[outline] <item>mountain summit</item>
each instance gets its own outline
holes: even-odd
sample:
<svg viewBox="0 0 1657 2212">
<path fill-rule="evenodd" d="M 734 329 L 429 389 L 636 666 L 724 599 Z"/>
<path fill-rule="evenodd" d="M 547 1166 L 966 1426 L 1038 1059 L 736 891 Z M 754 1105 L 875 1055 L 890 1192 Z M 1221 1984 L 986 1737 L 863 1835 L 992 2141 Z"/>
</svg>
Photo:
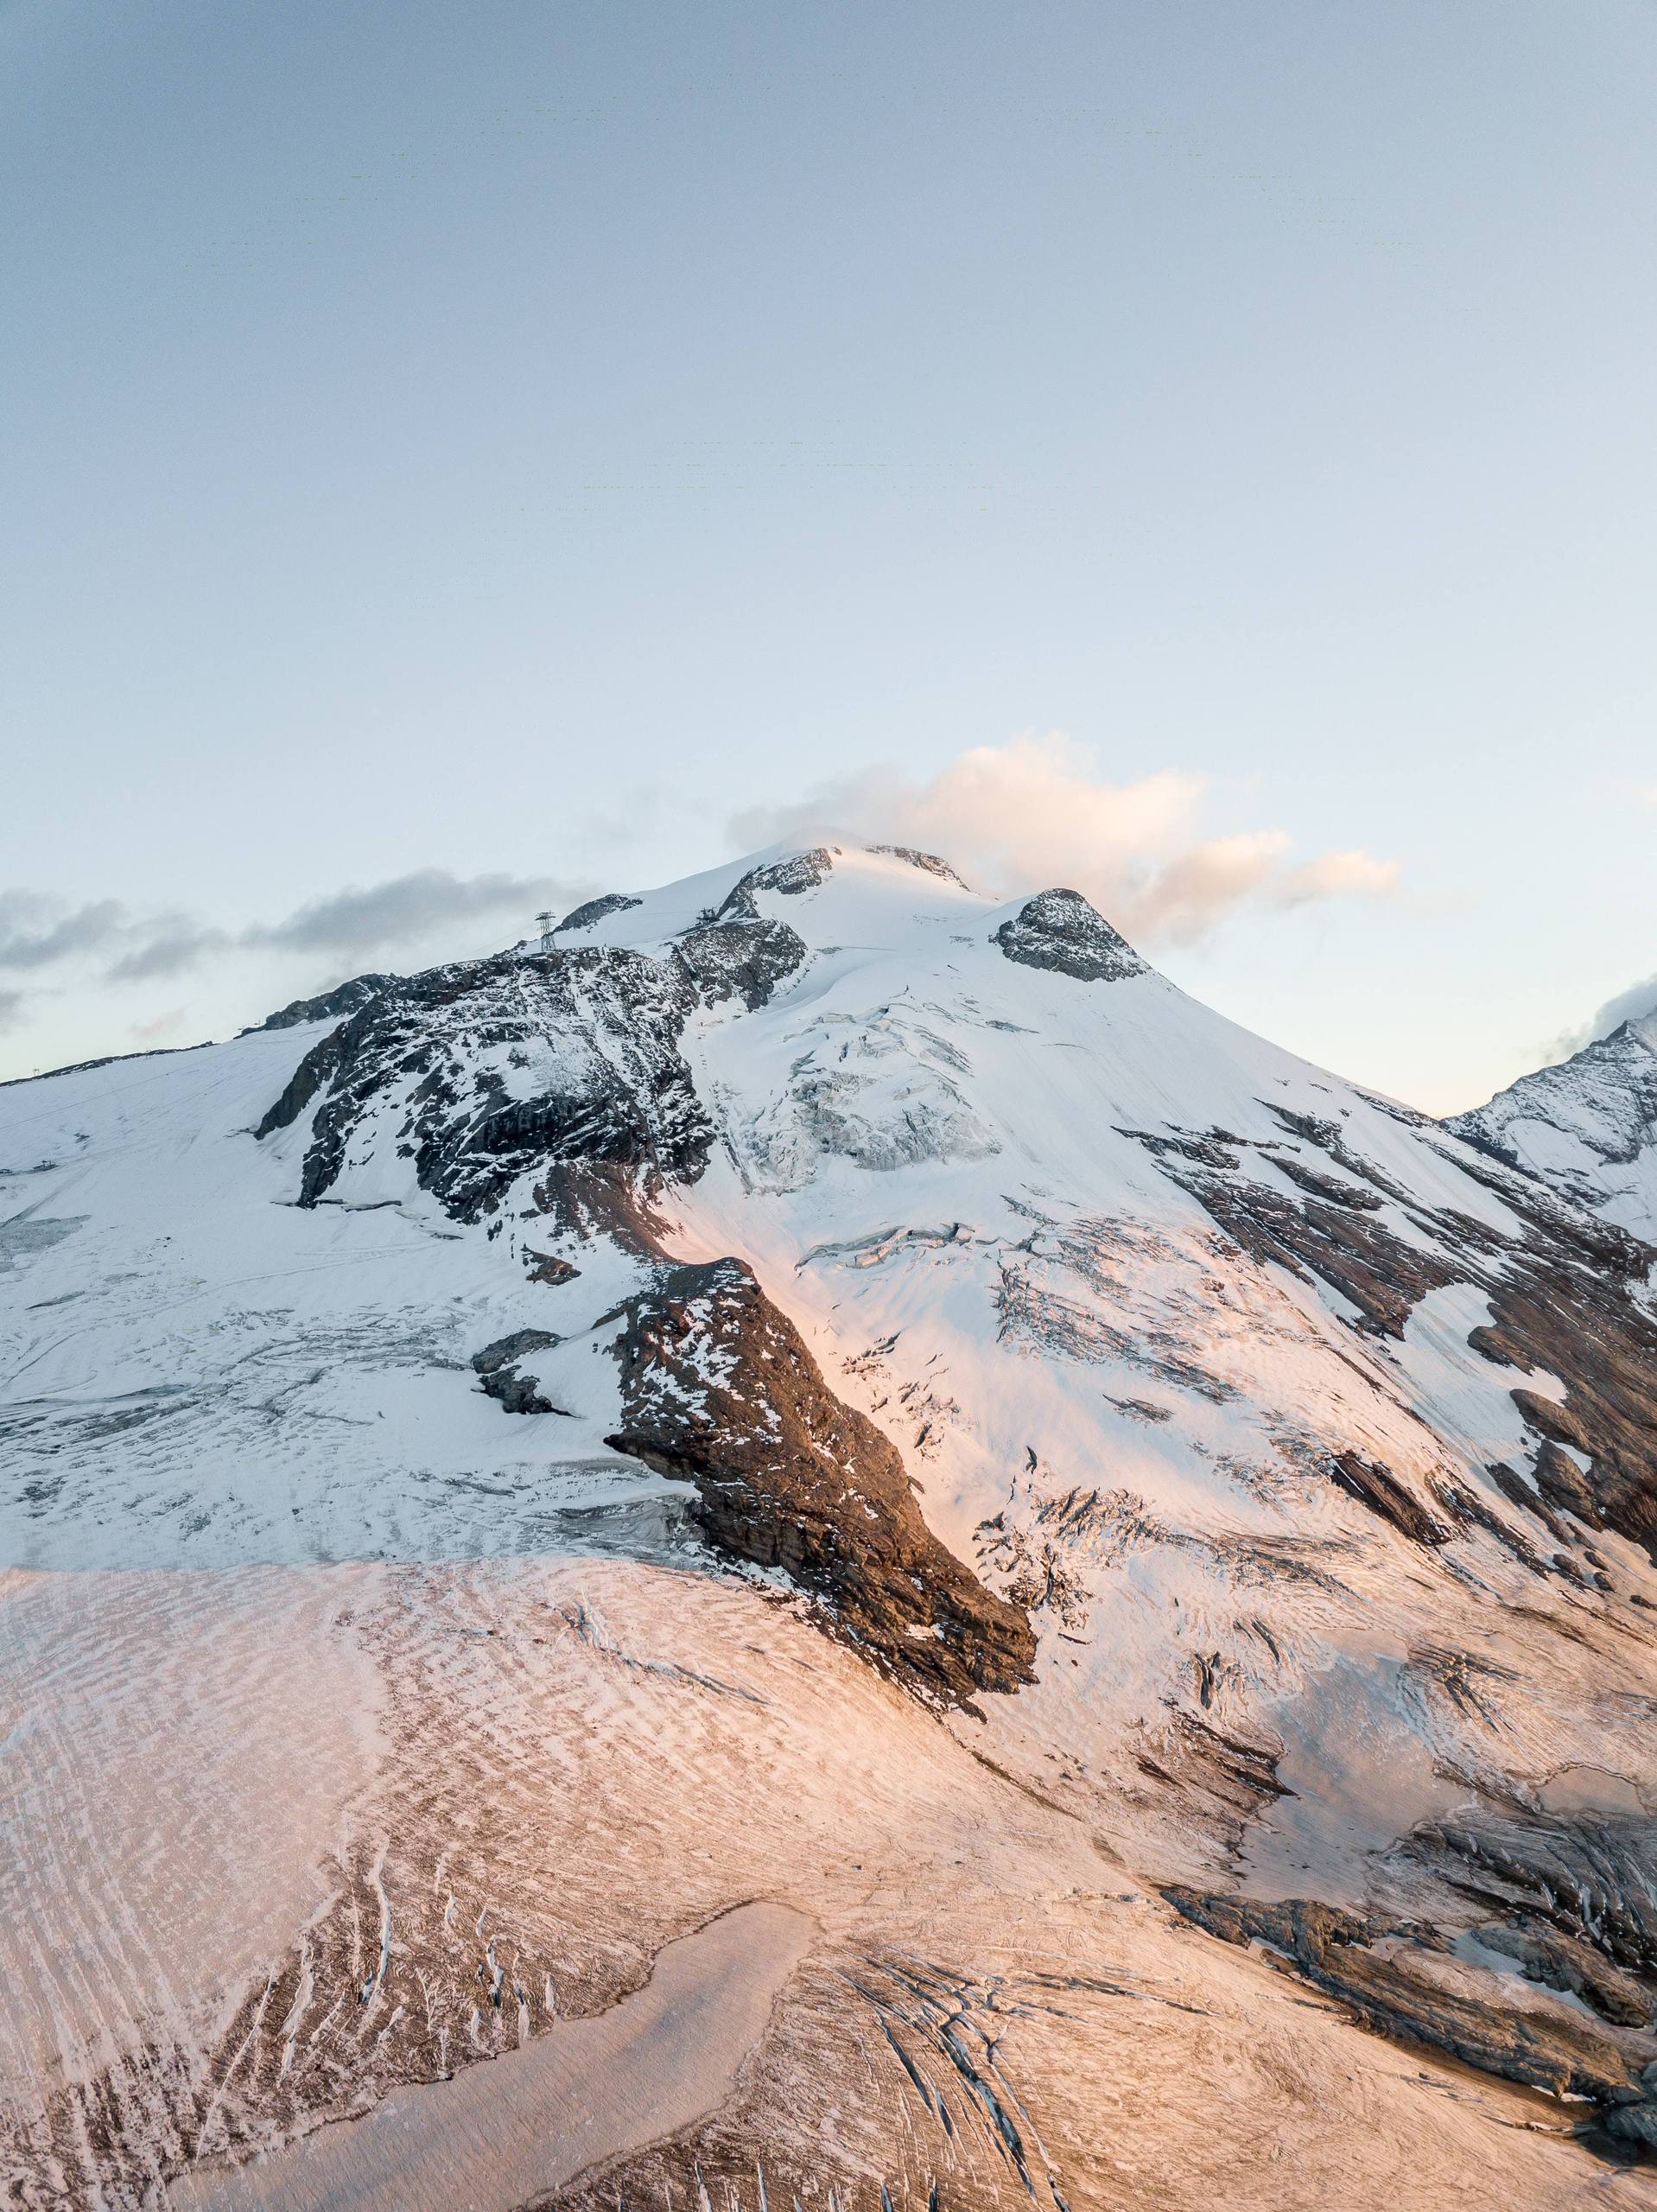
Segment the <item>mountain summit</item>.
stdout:
<svg viewBox="0 0 1657 2212">
<path fill-rule="evenodd" d="M 765 851 L 665 888 L 592 899 L 539 942 L 284 1008 L 280 1024 L 176 1059 L 107 1063 L 1 1093 L 8 1590 L 26 1808 L 11 1865 L 4 2157 L 22 2204 L 322 2204 L 911 2208 L 1570 2204 L 1657 2143 L 1656 1252 L 1490 1125 L 1452 1130 L 1279 1052 L 1178 991 L 1073 889 L 987 898 L 932 855 L 833 841 Z"/>
<path fill-rule="evenodd" d="M 1607 1038 L 1595 1040 L 1563 1063 L 1526 1075 L 1481 1108 L 1454 1117 L 1447 1126 L 1488 1153 L 1542 1179 L 1563 1194 L 1647 1239 L 1657 1239 L 1657 1013 L 1622 1023 Z"/>
</svg>

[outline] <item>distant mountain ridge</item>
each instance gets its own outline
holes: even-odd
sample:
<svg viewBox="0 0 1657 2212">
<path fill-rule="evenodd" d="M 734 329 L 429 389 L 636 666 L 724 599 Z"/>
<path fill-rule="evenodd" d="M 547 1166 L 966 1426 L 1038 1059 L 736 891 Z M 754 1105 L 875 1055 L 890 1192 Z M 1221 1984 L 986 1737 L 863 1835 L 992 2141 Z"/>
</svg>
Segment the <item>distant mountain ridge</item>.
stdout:
<svg viewBox="0 0 1657 2212">
<path fill-rule="evenodd" d="M 1534 1174 L 1571 1199 L 1648 1240 L 1657 1241 L 1657 1010 L 1591 1042 L 1564 1062 L 1522 1077 L 1482 1107 L 1450 1118 L 1445 1126 L 1494 1157 Z"/>
</svg>

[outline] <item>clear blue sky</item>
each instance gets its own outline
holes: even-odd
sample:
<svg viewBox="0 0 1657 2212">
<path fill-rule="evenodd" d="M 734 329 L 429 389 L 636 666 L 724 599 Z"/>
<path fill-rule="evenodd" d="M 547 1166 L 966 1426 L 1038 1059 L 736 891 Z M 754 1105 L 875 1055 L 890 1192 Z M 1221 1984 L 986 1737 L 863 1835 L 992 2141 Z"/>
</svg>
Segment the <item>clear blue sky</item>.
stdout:
<svg viewBox="0 0 1657 2212">
<path fill-rule="evenodd" d="M 562 883 L 659 880 L 724 856 L 730 821 L 884 762 L 924 784 L 964 750 L 1063 729 L 1114 785 L 1174 769 L 1208 778 L 1207 831 L 1285 830 L 1298 860 L 1356 845 L 1401 866 L 1399 893 L 1235 914 L 1163 963 L 1214 1004 L 1347 1072 L 1441 1109 L 1473 1102 L 1657 964 L 1657 456 L 1651 431 L 1657 378 L 1657 10 L 1645 0 L 977 4 L 700 5 L 13 0 L 0 7 L 1 877 L 32 950 L 0 980 L 6 1071 L 228 1027 L 350 963 L 281 937 L 294 909 L 426 868 Z M 114 984 L 101 900 L 222 934 L 193 965 Z M 421 957 L 517 934 L 492 916 Z M 81 961 L 41 949 L 67 923 Z"/>
</svg>

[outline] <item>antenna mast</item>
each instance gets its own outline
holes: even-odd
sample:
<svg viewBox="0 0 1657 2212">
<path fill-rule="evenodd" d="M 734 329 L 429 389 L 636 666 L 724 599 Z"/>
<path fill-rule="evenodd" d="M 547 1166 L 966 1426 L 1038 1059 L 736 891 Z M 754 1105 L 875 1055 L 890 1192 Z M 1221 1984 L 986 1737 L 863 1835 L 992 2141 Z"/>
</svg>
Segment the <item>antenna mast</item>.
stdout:
<svg viewBox="0 0 1657 2212">
<path fill-rule="evenodd" d="M 539 951 L 543 955 L 550 954 L 554 950 L 554 926 L 552 912 L 549 910 L 544 910 L 537 913 L 536 918 L 540 926 Z"/>
</svg>

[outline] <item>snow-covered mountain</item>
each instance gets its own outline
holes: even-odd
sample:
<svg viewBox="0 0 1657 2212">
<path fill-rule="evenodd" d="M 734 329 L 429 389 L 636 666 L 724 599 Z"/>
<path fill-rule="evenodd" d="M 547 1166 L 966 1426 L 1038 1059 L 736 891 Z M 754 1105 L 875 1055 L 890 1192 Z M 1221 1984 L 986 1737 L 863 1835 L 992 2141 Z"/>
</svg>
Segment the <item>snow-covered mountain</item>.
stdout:
<svg viewBox="0 0 1657 2212">
<path fill-rule="evenodd" d="M 1540 1177 L 1570 1198 L 1648 1240 L 1657 1239 L 1657 1013 L 1624 1022 L 1605 1039 L 1595 1040 L 1565 1061 L 1525 1076 L 1480 1108 L 1451 1119 L 1449 1128 L 1493 1156 Z"/>
<path fill-rule="evenodd" d="M 1657 1317 L 1650 1247 L 1482 1147 L 1276 1050 L 1178 993 L 1071 891 L 995 903 L 926 854 L 839 843 L 765 854 L 657 892 L 594 901 L 533 946 L 303 1004 L 227 1045 L 80 1070 L 0 1090 L 10 1827 L 0 2131 L 16 2201 L 34 2205 L 914 2208 L 1649 2204 L 1657 2121 Z"/>
</svg>

